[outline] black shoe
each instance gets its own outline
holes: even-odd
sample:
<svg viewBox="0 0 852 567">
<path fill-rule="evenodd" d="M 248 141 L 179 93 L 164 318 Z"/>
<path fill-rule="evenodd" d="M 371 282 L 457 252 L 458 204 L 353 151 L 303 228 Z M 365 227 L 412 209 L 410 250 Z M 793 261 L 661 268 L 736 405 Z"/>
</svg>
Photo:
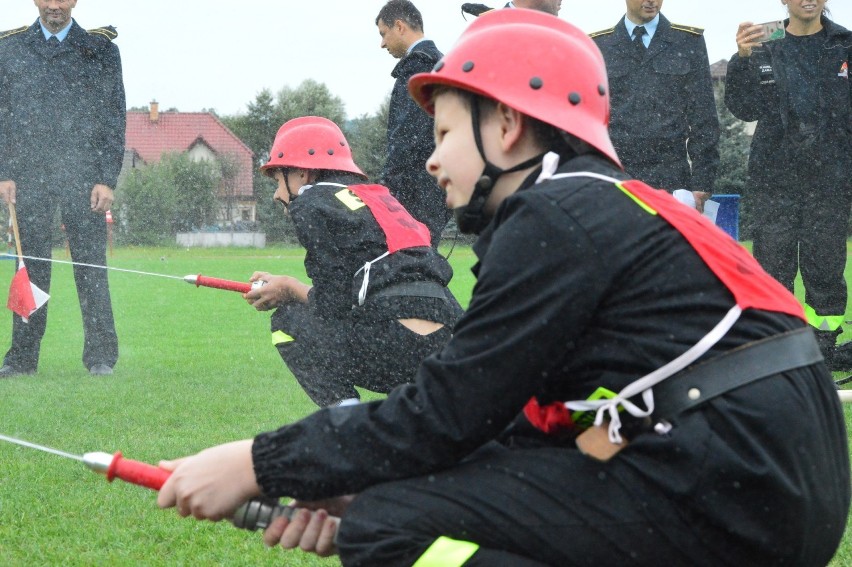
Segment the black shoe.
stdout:
<svg viewBox="0 0 852 567">
<path fill-rule="evenodd" d="M 852 370 L 852 341 L 848 341 L 836 347 L 832 355 L 831 360 L 830 370 L 835 371 L 845 371 Z"/>
<path fill-rule="evenodd" d="M 107 376 L 113 374 L 113 369 L 109 366 L 105 364 L 101 363 L 92 366 L 89 370 L 90 374 L 94 376 Z"/>
<path fill-rule="evenodd" d="M 0 369 L 0 379 L 5 378 L 9 378 L 17 376 L 26 375 L 31 375 L 36 372 L 33 370 L 24 370 L 18 369 L 12 366 L 4 364 Z"/>
</svg>

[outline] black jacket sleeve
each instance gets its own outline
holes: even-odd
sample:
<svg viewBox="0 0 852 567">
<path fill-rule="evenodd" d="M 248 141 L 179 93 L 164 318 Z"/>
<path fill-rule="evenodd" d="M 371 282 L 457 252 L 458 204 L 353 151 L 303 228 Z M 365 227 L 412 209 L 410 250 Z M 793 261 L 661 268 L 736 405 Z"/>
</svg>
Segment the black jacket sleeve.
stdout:
<svg viewBox="0 0 852 567">
<path fill-rule="evenodd" d="M 701 45 L 695 52 L 696 64 L 693 69 L 693 76 L 686 86 L 689 91 L 687 98 L 686 116 L 689 124 L 688 154 L 692 165 L 691 189 L 712 192 L 720 160 L 718 148 L 720 132 L 712 81 L 709 69 L 710 65 L 704 38 L 701 36 L 694 40 Z"/>
<path fill-rule="evenodd" d="M 100 80 L 111 86 L 107 93 L 100 124 L 102 142 L 99 167 L 100 171 L 100 183 L 115 189 L 123 160 L 125 145 L 126 117 L 126 100 L 121 59 L 118 47 L 110 41 L 102 47 L 101 51 L 103 75 Z"/>
<path fill-rule="evenodd" d="M 403 183 L 399 181 L 424 170 L 426 160 L 434 148 L 433 120 L 410 96 L 407 89 L 408 80 L 416 74 L 430 71 L 440 57 L 440 52 L 421 51 L 416 49 L 395 67 L 393 75 L 396 79 L 391 101 L 387 134 L 387 158 L 381 176 L 381 182 L 395 190 Z"/>
<path fill-rule="evenodd" d="M 9 145 L 11 139 L 10 132 L 10 122 L 12 115 L 12 105 L 10 97 L 11 90 L 8 83 L 9 78 L 5 70 L 5 66 L 12 56 L 9 45 L 14 41 L 12 32 L 0 32 L 0 181 L 10 180 L 12 176 L 11 163 L 11 155 Z"/>
<path fill-rule="evenodd" d="M 764 106 L 760 96 L 760 79 L 759 74 L 751 65 L 752 57 L 744 58 L 734 53 L 728 65 L 725 87 L 725 104 L 734 116 L 741 120 L 749 122 L 761 119 Z"/>
</svg>

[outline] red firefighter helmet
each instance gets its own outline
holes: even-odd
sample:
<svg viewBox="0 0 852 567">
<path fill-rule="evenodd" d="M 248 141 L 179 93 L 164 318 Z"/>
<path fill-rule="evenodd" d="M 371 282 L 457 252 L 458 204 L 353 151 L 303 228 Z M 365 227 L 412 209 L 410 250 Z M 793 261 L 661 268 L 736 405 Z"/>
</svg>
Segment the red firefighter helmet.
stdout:
<svg viewBox="0 0 852 567">
<path fill-rule="evenodd" d="M 604 59 L 594 42 L 578 28 L 552 15 L 532 10 L 493 10 L 482 15 L 464 31 L 455 45 L 430 72 L 414 75 L 408 83 L 411 96 L 428 112 L 433 113 L 432 90 L 437 85 L 445 85 L 473 92 L 502 102 L 518 111 L 571 134 L 593 146 L 616 164 L 621 165 L 608 134 L 609 112 L 608 83 Z"/>
<path fill-rule="evenodd" d="M 277 168 L 297 168 L 309 170 L 332 170 L 349 172 L 368 178 L 354 162 L 350 147 L 341 130 L 333 121 L 318 116 L 307 116 L 287 121 L 277 132 L 270 154 L 269 161 L 260 168 L 264 172 Z"/>
</svg>

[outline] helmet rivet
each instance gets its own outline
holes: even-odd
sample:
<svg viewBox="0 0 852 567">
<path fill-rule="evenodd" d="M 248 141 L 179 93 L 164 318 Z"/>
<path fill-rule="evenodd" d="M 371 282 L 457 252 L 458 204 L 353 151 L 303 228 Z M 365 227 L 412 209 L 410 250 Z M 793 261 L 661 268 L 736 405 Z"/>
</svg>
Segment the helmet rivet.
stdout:
<svg viewBox="0 0 852 567">
<path fill-rule="evenodd" d="M 315 154 L 315 150 L 313 149 L 309 149 L 308 152 L 309 155 L 313 155 Z"/>
<path fill-rule="evenodd" d="M 334 150 L 332 149 L 328 149 L 327 151 L 328 155 L 334 155 Z"/>
<path fill-rule="evenodd" d="M 575 92 L 571 92 L 573 93 L 570 93 L 568 98 L 570 103 L 575 106 L 580 104 L 582 100 L 581 96 L 577 93 Z"/>
<path fill-rule="evenodd" d="M 345 142 L 341 140 L 339 143 L 341 147 L 345 147 Z"/>
<path fill-rule="evenodd" d="M 468 72 L 472 71 L 474 67 L 474 63 L 472 61 L 468 61 L 463 64 L 462 68 L 463 72 Z"/>
<path fill-rule="evenodd" d="M 532 77 L 530 80 L 529 84 L 531 88 L 537 90 L 542 88 L 543 86 L 543 80 L 539 77 Z"/>
<path fill-rule="evenodd" d="M 441 70 L 444 66 L 445 64 L 443 60 L 439 60 L 435 65 L 433 69 L 433 72 L 437 72 Z"/>
<path fill-rule="evenodd" d="M 284 154 L 283 152 L 279 152 L 278 154 L 278 158 L 283 158 Z"/>
<path fill-rule="evenodd" d="M 598 87 L 598 91 L 601 96 L 605 96 L 606 94 L 606 89 L 603 85 L 599 85 Z"/>
</svg>

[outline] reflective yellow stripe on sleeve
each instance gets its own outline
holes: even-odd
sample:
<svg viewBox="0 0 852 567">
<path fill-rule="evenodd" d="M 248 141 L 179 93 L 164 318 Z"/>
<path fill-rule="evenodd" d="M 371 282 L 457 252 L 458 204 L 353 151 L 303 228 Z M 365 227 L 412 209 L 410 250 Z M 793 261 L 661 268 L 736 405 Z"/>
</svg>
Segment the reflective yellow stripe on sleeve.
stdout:
<svg viewBox="0 0 852 567">
<path fill-rule="evenodd" d="M 277 331 L 272 333 L 272 342 L 273 346 L 277 346 L 277 345 L 289 342 L 293 342 L 295 340 L 292 336 L 288 335 L 282 331 Z"/>
<path fill-rule="evenodd" d="M 841 327 L 844 321 L 844 314 L 836 315 L 822 316 L 818 315 L 812 307 L 806 304 L 804 307 L 805 315 L 808 323 L 818 330 L 825 331 L 834 331 Z"/>
<path fill-rule="evenodd" d="M 442 536 L 435 541 L 418 560 L 414 563 L 413 567 L 460 567 L 469 559 L 474 555 L 479 548 L 476 543 L 455 540 Z"/>
</svg>

